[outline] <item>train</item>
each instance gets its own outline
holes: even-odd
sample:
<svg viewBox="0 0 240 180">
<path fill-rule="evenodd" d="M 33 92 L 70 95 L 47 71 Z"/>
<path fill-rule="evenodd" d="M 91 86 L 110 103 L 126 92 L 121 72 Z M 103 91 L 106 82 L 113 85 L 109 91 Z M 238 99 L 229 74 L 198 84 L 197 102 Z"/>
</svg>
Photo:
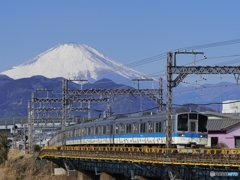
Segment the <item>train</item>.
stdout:
<svg viewBox="0 0 240 180">
<path fill-rule="evenodd" d="M 149 112 L 135 115 L 121 115 L 98 119 L 92 121 L 65 127 L 65 131 L 60 130 L 56 132 L 54 136 L 49 140 L 48 145 L 51 146 L 59 146 L 63 145 L 62 139 L 65 138 L 66 140 L 64 145 L 117 145 L 131 146 L 166 147 L 166 113 L 153 113 Z M 172 146 L 176 148 L 180 148 L 195 147 L 199 148 L 207 146 L 208 133 L 207 128 L 208 117 L 202 113 L 196 112 L 182 112 L 180 113 L 175 113 L 171 115 L 172 125 Z"/>
</svg>

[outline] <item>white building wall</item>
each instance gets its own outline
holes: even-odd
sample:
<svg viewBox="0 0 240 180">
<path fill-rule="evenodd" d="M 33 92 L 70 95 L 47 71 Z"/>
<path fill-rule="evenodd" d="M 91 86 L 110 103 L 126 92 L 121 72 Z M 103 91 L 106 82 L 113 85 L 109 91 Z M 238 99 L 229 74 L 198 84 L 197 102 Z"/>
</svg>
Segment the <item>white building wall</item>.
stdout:
<svg viewBox="0 0 240 180">
<path fill-rule="evenodd" d="M 222 104 L 223 102 L 222 107 L 222 113 L 240 113 L 240 100 L 229 100 L 227 101 L 223 101 Z"/>
</svg>

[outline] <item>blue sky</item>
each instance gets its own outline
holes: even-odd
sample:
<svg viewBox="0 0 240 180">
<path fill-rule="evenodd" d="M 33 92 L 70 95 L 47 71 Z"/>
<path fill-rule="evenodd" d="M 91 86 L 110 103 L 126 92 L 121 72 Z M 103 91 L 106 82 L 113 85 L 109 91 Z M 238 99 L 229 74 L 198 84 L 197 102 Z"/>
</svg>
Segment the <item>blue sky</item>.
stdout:
<svg viewBox="0 0 240 180">
<path fill-rule="evenodd" d="M 131 67 L 146 74 L 154 74 L 155 78 L 161 75 L 165 80 L 166 52 L 176 49 L 181 48 L 239 39 L 240 27 L 239 11 L 240 1 L 234 0 L 230 1 L 222 0 L 215 1 L 213 0 L 195 1 L 189 0 L 179 1 L 175 0 L 171 1 L 150 0 L 123 0 L 119 1 L 109 0 L 80 0 L 62 1 L 64 0 L 18 1 L 0 1 L 0 60 L 1 64 L 0 68 L 0 72 L 4 71 L 13 66 L 19 65 L 36 56 L 46 50 L 62 43 L 69 42 L 81 43 L 90 46 L 114 60 L 126 65 L 133 63 Z M 210 48 L 198 49 L 194 51 L 203 51 L 207 57 L 217 57 L 235 55 L 240 54 L 240 44 L 236 43 L 224 46 L 220 42 L 220 46 Z M 225 58 L 217 58 L 199 62 L 197 65 L 215 65 L 221 63 L 221 65 L 238 65 L 240 64 L 227 64 L 232 60 L 237 60 L 240 56 Z M 222 75 L 216 78 L 211 75 L 205 83 L 210 83 L 222 81 L 234 81 L 233 75 L 229 76 Z M 181 56 L 178 60 L 178 64 L 184 64 L 192 62 L 194 58 L 193 56 Z M 193 77 L 186 80 L 190 83 L 194 83 L 198 77 Z M 157 61 L 150 62 L 150 58 L 159 54 Z M 135 62 L 143 62 L 144 58 L 146 63 L 138 67 Z M 203 57 L 196 57 L 197 60 Z"/>
</svg>

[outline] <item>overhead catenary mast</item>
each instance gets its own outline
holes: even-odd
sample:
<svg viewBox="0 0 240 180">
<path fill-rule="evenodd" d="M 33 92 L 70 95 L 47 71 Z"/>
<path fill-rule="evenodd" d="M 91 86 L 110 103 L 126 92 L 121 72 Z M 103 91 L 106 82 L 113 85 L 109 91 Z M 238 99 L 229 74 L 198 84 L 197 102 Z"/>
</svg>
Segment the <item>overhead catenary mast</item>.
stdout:
<svg viewBox="0 0 240 180">
<path fill-rule="evenodd" d="M 172 121 L 171 117 L 172 111 L 172 88 L 176 87 L 188 74 L 200 74 L 198 75 L 207 74 L 232 74 L 234 75 L 237 82 L 238 84 L 238 79 L 235 77 L 240 75 L 240 66 L 196 66 L 196 64 L 193 65 L 195 66 L 177 66 L 177 62 L 176 57 L 177 54 L 184 54 L 197 55 L 199 54 L 204 55 L 204 53 L 202 52 L 181 52 L 177 51 L 179 52 L 173 52 L 175 53 L 169 52 L 167 54 L 167 91 L 166 112 L 166 146 L 167 148 L 171 148 L 172 144 Z M 173 74 L 178 74 L 178 76 L 174 79 L 172 78 Z"/>
</svg>

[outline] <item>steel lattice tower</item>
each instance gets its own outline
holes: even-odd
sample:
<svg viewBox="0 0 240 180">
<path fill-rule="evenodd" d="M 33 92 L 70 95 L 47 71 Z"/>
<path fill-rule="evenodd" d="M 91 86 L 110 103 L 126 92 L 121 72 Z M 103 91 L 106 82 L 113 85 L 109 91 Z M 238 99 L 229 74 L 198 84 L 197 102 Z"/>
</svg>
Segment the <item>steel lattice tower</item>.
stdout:
<svg viewBox="0 0 240 180">
<path fill-rule="evenodd" d="M 172 52 L 168 52 L 170 53 L 167 53 L 167 92 L 166 113 L 167 111 L 166 118 L 167 119 L 166 126 L 166 144 L 169 149 L 172 145 L 172 121 L 171 117 L 172 111 L 172 88 L 176 87 L 188 74 L 233 74 L 235 78 L 237 83 L 238 83 L 238 79 L 240 72 L 240 66 L 177 66 L 177 62 L 176 57 L 177 54 L 190 54 L 194 55 L 201 54 L 205 54 L 202 52 L 174 52 L 174 57 Z M 174 79 L 173 78 L 174 73 L 175 74 L 179 75 Z M 174 58 L 174 62 L 173 61 Z"/>
</svg>

